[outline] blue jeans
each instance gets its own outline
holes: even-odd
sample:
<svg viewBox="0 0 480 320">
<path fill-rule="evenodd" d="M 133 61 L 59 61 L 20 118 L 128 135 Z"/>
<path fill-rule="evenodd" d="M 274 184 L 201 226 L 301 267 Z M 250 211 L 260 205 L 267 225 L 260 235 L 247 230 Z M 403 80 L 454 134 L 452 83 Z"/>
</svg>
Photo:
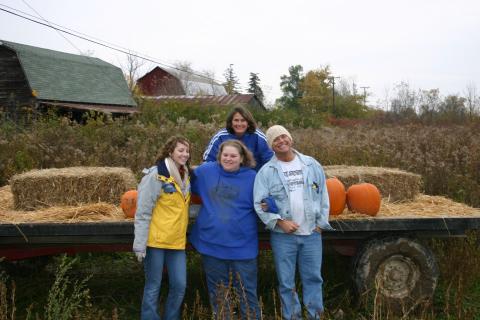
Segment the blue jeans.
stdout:
<svg viewBox="0 0 480 320">
<path fill-rule="evenodd" d="M 184 250 L 173 250 L 148 247 L 146 253 L 144 264 L 145 276 L 145 284 L 141 309 L 141 320 L 160 320 L 161 318 L 158 313 L 158 303 L 161 286 L 164 265 L 166 265 L 169 282 L 169 287 L 168 296 L 165 305 L 163 319 L 168 320 L 180 319 L 181 309 L 186 287 L 186 256 Z"/>
<path fill-rule="evenodd" d="M 230 306 L 231 296 L 229 296 L 229 288 L 233 286 L 240 301 L 240 308 L 242 319 L 260 319 L 261 315 L 257 297 L 257 259 L 237 260 L 225 260 L 206 255 L 202 255 L 202 259 L 207 282 L 210 301 L 216 319 L 229 319 L 231 304 Z"/>
<path fill-rule="evenodd" d="M 273 252 L 276 271 L 279 284 L 279 290 L 282 308 L 282 313 L 283 319 L 289 320 L 296 319 L 302 319 L 302 309 L 295 286 L 295 277 L 297 263 L 299 268 L 299 272 L 303 289 L 303 303 L 307 311 L 308 319 L 319 319 L 324 310 L 322 289 L 323 281 L 321 274 L 322 254 L 322 240 L 321 236 L 318 232 L 314 232 L 310 235 L 294 235 L 275 232 L 271 232 L 271 245 Z"/>
</svg>

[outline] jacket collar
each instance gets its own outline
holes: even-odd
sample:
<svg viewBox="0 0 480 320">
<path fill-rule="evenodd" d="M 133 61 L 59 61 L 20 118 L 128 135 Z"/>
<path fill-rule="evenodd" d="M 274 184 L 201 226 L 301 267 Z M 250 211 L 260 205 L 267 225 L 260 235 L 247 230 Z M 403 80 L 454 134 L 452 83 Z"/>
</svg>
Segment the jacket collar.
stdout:
<svg viewBox="0 0 480 320">
<path fill-rule="evenodd" d="M 165 161 L 166 160 L 161 160 L 157 162 L 157 169 L 158 175 L 160 175 L 168 178 L 169 176 L 170 178 L 170 174 L 166 166 Z"/>
<path fill-rule="evenodd" d="M 311 164 L 311 160 L 306 156 L 294 149 L 292 150 L 299 159 L 303 165 L 309 165 Z M 275 154 L 274 155 L 269 163 L 269 164 L 271 167 L 275 167 L 279 165 L 280 160 L 277 158 Z"/>
</svg>

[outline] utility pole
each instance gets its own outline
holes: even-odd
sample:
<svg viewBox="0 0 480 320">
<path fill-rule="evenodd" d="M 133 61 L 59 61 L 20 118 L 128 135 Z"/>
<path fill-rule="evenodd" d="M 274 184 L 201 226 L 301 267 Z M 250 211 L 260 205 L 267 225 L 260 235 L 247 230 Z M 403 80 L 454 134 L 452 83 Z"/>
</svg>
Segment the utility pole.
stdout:
<svg viewBox="0 0 480 320">
<path fill-rule="evenodd" d="M 339 77 L 332 76 L 328 78 L 331 80 L 332 84 L 332 112 L 334 113 L 336 112 L 335 101 L 335 79 L 339 79 L 341 77 Z"/>
<path fill-rule="evenodd" d="M 361 86 L 363 87 L 359 87 L 363 89 L 364 93 L 363 97 L 364 103 L 364 107 L 366 107 L 366 89 L 370 88 L 371 87 Z"/>
</svg>

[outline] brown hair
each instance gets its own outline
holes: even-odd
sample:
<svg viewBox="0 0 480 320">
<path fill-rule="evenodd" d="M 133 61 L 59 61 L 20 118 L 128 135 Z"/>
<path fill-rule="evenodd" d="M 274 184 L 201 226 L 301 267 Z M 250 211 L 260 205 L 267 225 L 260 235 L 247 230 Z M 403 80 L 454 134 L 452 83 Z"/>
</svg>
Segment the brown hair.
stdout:
<svg viewBox="0 0 480 320">
<path fill-rule="evenodd" d="M 228 146 L 231 146 L 236 148 L 242 158 L 241 166 L 245 166 L 248 167 L 253 168 L 256 166 L 256 162 L 252 153 L 245 145 L 245 144 L 238 140 L 227 140 L 220 145 L 218 154 L 217 155 L 217 160 L 220 164 L 221 153 L 222 153 L 224 148 Z"/>
<path fill-rule="evenodd" d="M 251 113 L 246 109 L 240 106 L 236 106 L 238 107 L 233 108 L 229 114 L 228 115 L 226 121 L 226 127 L 227 131 L 231 134 L 235 134 L 232 124 L 233 118 L 236 113 L 238 113 L 247 121 L 248 125 L 247 132 L 250 133 L 254 133 L 257 127 L 257 125 Z"/>
<path fill-rule="evenodd" d="M 157 163 L 164 160 L 165 159 L 170 156 L 170 155 L 175 149 L 178 143 L 185 145 L 189 147 L 190 155 L 192 151 L 192 146 L 189 140 L 184 137 L 179 135 L 176 135 L 171 137 L 164 143 L 159 156 L 157 160 Z M 186 164 L 188 169 L 190 162 L 190 157 Z"/>
</svg>

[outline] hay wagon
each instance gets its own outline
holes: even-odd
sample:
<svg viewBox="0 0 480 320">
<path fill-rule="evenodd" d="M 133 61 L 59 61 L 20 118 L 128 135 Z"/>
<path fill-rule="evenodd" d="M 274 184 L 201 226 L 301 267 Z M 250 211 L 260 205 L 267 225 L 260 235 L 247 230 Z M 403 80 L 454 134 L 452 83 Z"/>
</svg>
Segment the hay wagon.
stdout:
<svg viewBox="0 0 480 320">
<path fill-rule="evenodd" d="M 378 292 L 390 303 L 398 308 L 408 307 L 432 296 L 439 276 L 436 259 L 424 240 L 440 238 L 465 237 L 470 231 L 480 229 L 480 210 L 440 197 L 423 195 L 419 192 L 421 183 L 419 176 L 385 168 L 357 168 L 338 166 L 331 166 L 325 173 L 338 177 L 347 185 L 359 180 L 375 182 L 385 197 L 379 215 L 374 217 L 345 212 L 329 219 L 335 231 L 326 231 L 323 236 L 325 247 L 352 258 L 352 278 L 359 293 Z M 2 220 L 2 210 L 0 210 L 0 256 L 12 261 L 62 253 L 131 251 L 134 234 L 133 220 L 125 218 L 117 205 L 96 204 L 83 208 L 73 206 L 59 207 L 54 212 L 52 208 L 42 209 L 37 213 L 12 211 L 13 201 L 7 186 L 0 189 L 0 207 L 5 213 L 6 219 Z M 77 168 L 75 174 L 77 184 L 66 199 L 70 201 L 76 197 L 76 191 L 94 183 L 88 180 L 78 180 L 79 173 Z M 260 223 L 259 228 L 260 246 L 269 249 L 269 236 Z M 116 173 L 119 181 L 124 181 L 123 191 L 132 183 L 131 174 Z M 49 182 L 49 192 L 41 193 L 44 198 L 40 203 L 57 201 L 51 196 L 53 183 Z M 98 189 L 87 188 L 81 197 L 98 197 Z M 118 199 L 118 194 L 112 197 L 111 188 L 103 188 L 109 191 L 103 197 Z M 191 205 L 192 218 L 198 213 L 198 205 Z M 28 184 L 19 183 L 18 193 L 22 194 Z M 66 220 L 55 220 L 53 216 L 58 214 L 59 209 Z M 11 204 L 3 206 L 3 199 L 8 199 Z M 64 183 L 57 193 L 65 193 Z M 70 177 L 61 173 L 62 180 Z M 30 190 L 24 198 L 29 201 Z M 39 216 L 48 218 L 40 221 Z M 14 220 L 21 216 L 21 220 Z"/>
<path fill-rule="evenodd" d="M 437 238 L 465 237 L 470 230 L 480 230 L 480 215 L 464 216 L 455 215 L 439 217 L 390 217 L 339 219 L 330 221 L 335 231 L 324 232 L 324 242 L 327 249 L 333 249 L 340 254 L 353 257 L 353 269 L 352 273 L 355 286 L 360 293 L 368 292 L 378 281 L 382 283 L 382 295 L 398 306 L 410 305 L 414 302 L 423 300 L 432 296 L 438 279 L 438 267 L 434 256 L 423 240 Z M 62 253 L 131 251 L 133 239 L 133 221 L 108 221 L 110 222 L 0 224 L 0 256 L 4 256 L 8 261 Z M 259 235 L 261 247 L 268 248 L 268 232 L 260 227 Z"/>
</svg>

